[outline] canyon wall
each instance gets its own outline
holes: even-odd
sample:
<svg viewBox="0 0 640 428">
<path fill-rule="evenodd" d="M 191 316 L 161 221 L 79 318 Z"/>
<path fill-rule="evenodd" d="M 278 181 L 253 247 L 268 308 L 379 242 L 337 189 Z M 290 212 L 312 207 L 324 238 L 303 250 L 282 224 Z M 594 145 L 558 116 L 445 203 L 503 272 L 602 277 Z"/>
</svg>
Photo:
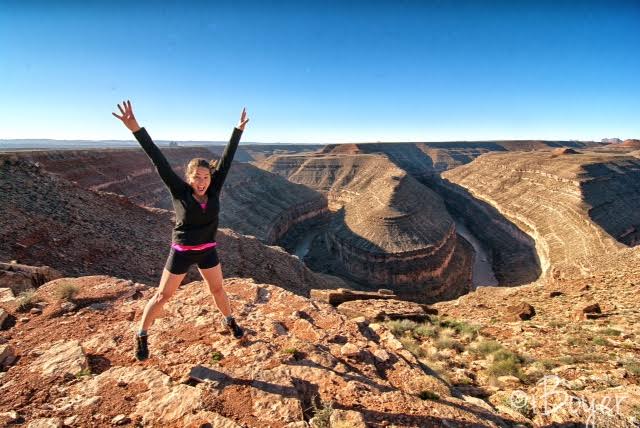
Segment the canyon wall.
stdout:
<svg viewBox="0 0 640 428">
<path fill-rule="evenodd" d="M 106 274 L 155 285 L 159 279 L 168 253 L 173 224 L 170 211 L 140 207 L 123 196 L 86 189 L 59 176 L 48 173 L 35 164 L 9 156 L 0 155 L 0 210 L 2 217 L 0 224 L 0 261 L 7 262 L 12 260 L 31 265 L 47 265 L 68 276 Z M 281 286 L 299 294 L 308 295 L 310 288 L 330 288 L 343 286 L 343 282 L 337 278 L 315 274 L 296 258 L 278 247 L 266 246 L 256 238 L 244 236 L 227 229 L 220 229 L 217 236 L 219 253 L 225 276 L 252 277 L 259 281 L 275 281 Z M 189 279 L 200 278 L 192 266 Z"/>
<path fill-rule="evenodd" d="M 364 154 L 384 154 L 395 164 L 409 173 L 422 182 L 444 171 L 470 162 L 480 155 L 491 152 L 520 151 L 549 150 L 561 147 L 578 149 L 590 147 L 600 147 L 601 143 L 572 141 L 516 140 L 505 140 L 501 141 L 469 141 L 435 142 L 403 143 L 369 143 L 347 144 L 331 144 L 324 147 L 320 152 L 325 153 Z"/>
<path fill-rule="evenodd" d="M 546 152 L 488 154 L 480 157 L 470 164 L 443 173 L 449 187 L 461 186 L 468 192 L 467 201 L 471 204 L 488 204 L 529 236 L 533 238 L 543 273 L 556 277 L 582 275 L 589 275 L 593 268 L 593 260 L 604 253 L 617 251 L 626 244 L 637 244 L 640 221 L 640 161 L 634 157 L 618 154 L 598 152 L 556 154 Z"/>
<path fill-rule="evenodd" d="M 326 215 L 328 202 L 321 194 L 245 163 L 235 160 L 221 193 L 220 227 L 230 228 L 240 233 L 255 236 L 267 244 L 274 244 L 291 227 L 300 222 L 318 216 Z M 159 177 L 153 165 L 141 149 L 112 149 L 108 150 L 67 150 L 22 152 L 4 155 L 39 163 L 46 171 L 56 174 L 85 188 L 123 195 L 140 205 L 151 207 L 173 210 L 170 194 Z M 178 175 L 183 176 L 186 163 L 194 157 L 215 158 L 212 152 L 221 152 L 223 147 L 212 147 L 210 152 L 206 147 L 163 147 L 162 151 Z M 271 146 L 250 148 L 252 153 L 270 153 L 277 149 Z M 236 156 L 241 157 L 249 149 L 243 148 Z"/>
<path fill-rule="evenodd" d="M 296 183 L 304 184 L 326 195 L 333 215 L 323 234 L 329 256 L 337 257 L 343 268 L 342 273 L 374 288 L 387 287 L 394 289 L 401 296 L 415 300 L 427 301 L 462 294 L 470 288 L 470 263 L 472 259 L 470 245 L 456 234 L 454 221 L 449 215 L 440 197 L 405 171 L 399 168 L 384 155 L 358 154 L 344 153 L 345 146 L 342 153 L 321 153 L 306 155 L 273 156 L 258 165 L 284 176 Z"/>
</svg>

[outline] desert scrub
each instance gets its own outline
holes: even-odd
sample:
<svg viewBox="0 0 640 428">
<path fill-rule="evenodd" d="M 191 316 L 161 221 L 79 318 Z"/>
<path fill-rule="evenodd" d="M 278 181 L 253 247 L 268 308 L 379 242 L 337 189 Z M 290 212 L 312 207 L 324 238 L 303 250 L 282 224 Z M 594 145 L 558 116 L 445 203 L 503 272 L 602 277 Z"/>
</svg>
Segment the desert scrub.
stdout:
<svg viewBox="0 0 640 428">
<path fill-rule="evenodd" d="M 211 357 L 211 363 L 214 364 L 222 360 L 224 356 L 223 355 L 220 351 L 213 351 Z"/>
<path fill-rule="evenodd" d="M 321 402 L 320 407 L 315 404 L 315 400 L 312 400 L 313 416 L 311 426 L 313 428 L 330 428 L 330 418 L 333 411 L 333 403 L 329 401 L 330 402 Z"/>
<path fill-rule="evenodd" d="M 568 365 L 575 364 L 581 362 L 575 356 L 571 355 L 566 355 L 558 358 L 557 361 L 558 362 L 564 365 Z"/>
<path fill-rule="evenodd" d="M 584 346 L 588 343 L 587 342 L 584 338 L 581 337 L 571 336 L 566 339 L 566 343 L 571 346 Z"/>
<path fill-rule="evenodd" d="M 545 370 L 550 370 L 559 366 L 563 364 L 555 360 L 551 359 L 542 359 L 537 362 L 537 364 L 542 366 Z"/>
<path fill-rule="evenodd" d="M 459 352 L 464 352 L 464 345 L 458 341 L 454 339 L 447 337 L 442 337 L 435 341 L 435 346 L 438 350 L 447 349 L 453 349 Z"/>
<path fill-rule="evenodd" d="M 418 338 L 435 338 L 438 336 L 438 332 L 437 327 L 429 324 L 419 324 L 413 331 L 414 336 Z"/>
<path fill-rule="evenodd" d="M 553 320 L 548 323 L 549 326 L 553 328 L 560 328 L 566 326 L 566 322 L 558 321 L 557 320 Z"/>
<path fill-rule="evenodd" d="M 412 331 L 418 327 L 418 323 L 406 319 L 401 320 L 394 320 L 386 322 L 385 324 L 396 337 L 402 336 L 408 331 Z"/>
<path fill-rule="evenodd" d="M 610 342 L 605 338 L 598 336 L 596 337 L 594 337 L 592 341 L 593 343 L 593 344 L 601 346 L 609 346 L 610 344 Z"/>
<path fill-rule="evenodd" d="M 469 324 L 466 322 L 457 320 L 445 319 L 438 319 L 437 322 L 440 327 L 453 329 L 454 332 L 460 335 L 473 339 L 478 336 L 479 327 Z"/>
<path fill-rule="evenodd" d="M 538 348 L 542 346 L 542 342 L 540 342 L 535 340 L 531 340 L 524 343 L 524 347 L 528 349 L 533 348 Z"/>
<path fill-rule="evenodd" d="M 72 301 L 79 291 L 79 288 L 75 285 L 68 283 L 63 283 L 57 287 L 56 292 L 56 297 L 61 301 Z"/>
<path fill-rule="evenodd" d="M 505 349 L 501 349 L 492 354 L 493 360 L 487 369 L 488 373 L 492 376 L 498 377 L 499 376 L 511 375 L 524 380 L 524 377 L 521 369 L 522 359 L 519 355 Z"/>
<path fill-rule="evenodd" d="M 612 328 L 607 328 L 599 330 L 599 333 L 606 336 L 620 336 L 622 332 L 619 330 Z"/>
<path fill-rule="evenodd" d="M 40 301 L 40 300 L 36 295 L 34 291 L 25 291 L 18 296 L 17 301 L 17 310 L 21 312 L 27 311 Z"/>
<path fill-rule="evenodd" d="M 486 356 L 491 354 L 501 349 L 502 349 L 502 345 L 496 341 L 490 340 L 485 340 L 476 344 L 471 350 L 474 354 L 482 356 Z"/>
<path fill-rule="evenodd" d="M 416 340 L 411 337 L 404 336 L 398 339 L 405 349 L 406 349 L 412 354 L 418 358 L 426 357 L 426 353 L 424 350 Z"/>
<path fill-rule="evenodd" d="M 428 390 L 422 390 L 417 396 L 423 400 L 437 400 L 441 397 L 438 394 L 432 391 Z"/>
<path fill-rule="evenodd" d="M 633 359 L 632 359 L 625 361 L 623 364 L 624 367 L 631 375 L 636 376 L 640 376 L 640 361 Z"/>
<path fill-rule="evenodd" d="M 81 370 L 77 373 L 76 373 L 75 377 L 79 379 L 83 377 L 90 376 L 92 375 L 90 368 L 86 368 Z"/>
</svg>

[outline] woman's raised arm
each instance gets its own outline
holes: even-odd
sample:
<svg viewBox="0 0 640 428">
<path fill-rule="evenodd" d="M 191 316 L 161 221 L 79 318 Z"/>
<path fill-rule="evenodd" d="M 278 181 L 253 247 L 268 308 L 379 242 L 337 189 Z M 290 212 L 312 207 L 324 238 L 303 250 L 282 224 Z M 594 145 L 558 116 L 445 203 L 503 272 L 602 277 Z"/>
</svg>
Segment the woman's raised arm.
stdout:
<svg viewBox="0 0 640 428">
<path fill-rule="evenodd" d="M 169 163 L 160 150 L 154 143 L 144 127 L 140 127 L 134 115 L 131 103 L 130 101 L 123 102 L 123 106 L 117 106 L 122 115 L 118 115 L 114 113 L 111 114 L 120 120 L 128 129 L 133 132 L 134 136 L 155 166 L 161 178 L 172 194 L 178 194 L 185 188 L 186 184 L 173 170 Z"/>
<path fill-rule="evenodd" d="M 249 120 L 246 113 L 246 109 L 244 107 L 240 119 L 237 126 L 234 129 L 230 140 L 225 149 L 212 174 L 212 181 L 208 191 L 211 194 L 219 196 L 221 190 L 229 170 L 243 131 Z"/>
</svg>

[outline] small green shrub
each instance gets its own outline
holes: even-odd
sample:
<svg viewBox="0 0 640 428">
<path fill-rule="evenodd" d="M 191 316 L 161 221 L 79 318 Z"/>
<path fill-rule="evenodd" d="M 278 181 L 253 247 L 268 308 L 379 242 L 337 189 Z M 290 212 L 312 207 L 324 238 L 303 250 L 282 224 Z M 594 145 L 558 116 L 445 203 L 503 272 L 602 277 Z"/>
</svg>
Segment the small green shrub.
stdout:
<svg viewBox="0 0 640 428">
<path fill-rule="evenodd" d="M 464 347 L 461 343 L 456 340 L 444 337 L 436 340 L 435 344 L 436 348 L 440 350 L 445 349 L 453 349 L 459 352 L 464 352 Z"/>
<path fill-rule="evenodd" d="M 611 343 L 605 338 L 601 337 L 597 336 L 598 337 L 594 337 L 592 341 L 595 345 L 603 346 L 607 346 Z"/>
<path fill-rule="evenodd" d="M 571 355 L 566 355 L 558 358 L 558 361 L 563 364 L 568 365 L 575 364 L 579 362 L 579 359 Z"/>
<path fill-rule="evenodd" d="M 559 362 L 551 359 L 542 359 L 544 360 L 539 360 L 539 363 L 545 368 L 543 369 L 549 370 L 559 366 L 560 364 Z"/>
<path fill-rule="evenodd" d="M 428 390 L 422 390 L 417 396 L 423 400 L 439 400 L 440 396 L 436 393 L 432 391 Z"/>
<path fill-rule="evenodd" d="M 56 290 L 56 297 L 60 300 L 64 300 L 69 301 L 73 300 L 79 291 L 79 289 L 76 285 L 68 283 L 62 283 Z"/>
<path fill-rule="evenodd" d="M 512 375 L 520 378 L 524 377 L 521 371 L 521 365 L 522 359 L 516 354 L 505 349 L 501 349 L 493 353 L 493 360 L 488 369 L 488 373 L 493 376 L 499 376 Z"/>
<path fill-rule="evenodd" d="M 211 357 L 211 362 L 214 364 L 222 360 L 224 356 L 223 355 L 221 352 L 217 351 L 213 351 Z"/>
<path fill-rule="evenodd" d="M 604 328 L 606 329 L 602 329 L 598 332 L 606 336 L 619 336 L 623 333 L 621 331 L 613 328 Z"/>
<path fill-rule="evenodd" d="M 282 353 L 290 355 L 294 355 L 298 353 L 298 350 L 295 348 L 286 348 L 282 350 Z"/>
<path fill-rule="evenodd" d="M 484 356 L 491 354 L 501 349 L 502 349 L 502 345 L 496 341 L 490 340 L 485 340 L 479 343 L 471 350 L 475 353 Z"/>
<path fill-rule="evenodd" d="M 453 329 L 456 333 L 473 338 L 477 336 L 479 329 L 479 327 L 469 324 L 463 321 L 455 320 L 444 319 L 439 321 L 439 325 L 444 328 L 449 328 Z"/>
<path fill-rule="evenodd" d="M 312 400 L 313 412 L 313 419 L 312 428 L 330 428 L 330 418 L 333 411 L 333 403 L 329 401 L 330 402 L 321 402 L 321 406 L 319 407 L 315 404 L 315 400 Z"/>
<path fill-rule="evenodd" d="M 584 346 L 588 343 L 587 342 L 584 338 L 580 337 L 570 336 L 571 337 L 567 338 L 566 343 L 571 346 Z"/>
<path fill-rule="evenodd" d="M 631 360 L 628 360 L 623 363 L 624 367 L 628 372 L 634 376 L 640 376 L 640 361 L 633 359 L 629 359 Z"/>
<path fill-rule="evenodd" d="M 404 335 L 408 331 L 412 331 L 418 327 L 418 323 L 406 319 L 401 320 L 395 320 L 389 321 L 385 324 L 395 336 L 398 337 Z"/>
<path fill-rule="evenodd" d="M 90 368 L 86 368 L 81 370 L 74 376 L 79 379 L 83 377 L 90 376 L 92 375 Z"/>
<path fill-rule="evenodd" d="M 401 337 L 399 340 L 405 348 L 411 353 L 418 358 L 421 358 L 426 356 L 425 352 L 422 348 L 419 343 L 416 342 L 413 338 L 409 337 Z"/>
<path fill-rule="evenodd" d="M 434 338 L 438 336 L 438 331 L 436 327 L 432 325 L 428 324 L 422 324 L 418 326 L 413 330 L 414 335 L 418 338 Z"/>
<path fill-rule="evenodd" d="M 19 295 L 16 302 L 18 311 L 23 312 L 28 310 L 32 308 L 35 304 L 39 302 L 40 300 L 36 295 L 34 291 L 25 291 Z"/>
</svg>

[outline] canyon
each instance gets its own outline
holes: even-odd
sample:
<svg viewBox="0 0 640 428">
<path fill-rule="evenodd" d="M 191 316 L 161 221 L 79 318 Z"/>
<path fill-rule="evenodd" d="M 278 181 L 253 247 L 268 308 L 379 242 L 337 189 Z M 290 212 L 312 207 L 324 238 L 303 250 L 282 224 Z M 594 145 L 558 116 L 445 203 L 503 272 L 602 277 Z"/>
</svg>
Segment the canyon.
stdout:
<svg viewBox="0 0 640 428">
<path fill-rule="evenodd" d="M 318 233 L 319 245 L 311 248 L 309 265 L 313 267 L 334 258 L 339 265 L 328 271 L 341 273 L 370 288 L 381 287 L 391 288 L 403 298 L 426 302 L 455 297 L 468 291 L 471 285 L 472 252 L 469 244 L 455 233 L 455 225 L 439 196 L 389 160 L 387 156 L 379 154 L 348 154 L 341 151 L 298 155 L 273 155 L 256 165 L 283 176 L 289 180 L 316 190 L 326 196 L 331 215 L 327 223 Z"/>
<path fill-rule="evenodd" d="M 0 154 L 0 239 L 0 423 L 27 423 L 77 426 L 148 425 L 278 426 L 291 428 L 316 426 L 325 413 L 332 418 L 328 426 L 539 426 L 593 422 L 598 426 L 633 427 L 640 419 L 640 313 L 636 305 L 640 280 L 640 159 L 635 143 L 527 142 L 391 143 L 328 145 L 302 153 L 296 148 L 259 147 L 244 151 L 225 183 L 218 240 L 227 289 L 235 311 L 250 333 L 247 341 L 239 344 L 215 326 L 220 322 L 204 286 L 193 271 L 152 332 L 152 361 L 132 363 L 130 335 L 153 291 L 165 256 L 172 223 L 166 191 L 142 151 L 124 150 L 26 152 Z M 177 171 L 192 156 L 215 157 L 220 148 L 162 148 Z M 471 278 L 478 258 L 486 258 L 497 283 L 474 284 Z M 556 412 L 546 412 L 547 381 L 554 382 Z M 65 301 L 59 290 L 73 287 L 77 293 Z M 299 257 L 282 249 L 299 248 Z M 32 291 L 29 307 L 23 291 Z"/>
</svg>

